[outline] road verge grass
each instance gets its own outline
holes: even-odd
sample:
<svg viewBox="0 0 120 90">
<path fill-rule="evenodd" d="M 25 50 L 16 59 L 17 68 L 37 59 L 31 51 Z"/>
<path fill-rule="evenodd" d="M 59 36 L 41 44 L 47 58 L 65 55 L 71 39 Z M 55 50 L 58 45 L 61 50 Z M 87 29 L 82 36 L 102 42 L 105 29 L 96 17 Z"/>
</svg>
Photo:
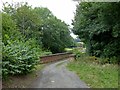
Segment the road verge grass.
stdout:
<svg viewBox="0 0 120 90">
<path fill-rule="evenodd" d="M 109 63 L 104 64 L 100 64 L 98 63 L 94 60 L 90 60 L 90 57 L 86 56 L 87 57 L 83 56 L 85 57 L 81 57 L 75 61 L 70 62 L 67 66 L 69 70 L 76 72 L 77 74 L 80 78 L 82 80 L 90 87 L 93 88 L 118 88 L 118 65 L 112 64 L 107 64 Z"/>
</svg>

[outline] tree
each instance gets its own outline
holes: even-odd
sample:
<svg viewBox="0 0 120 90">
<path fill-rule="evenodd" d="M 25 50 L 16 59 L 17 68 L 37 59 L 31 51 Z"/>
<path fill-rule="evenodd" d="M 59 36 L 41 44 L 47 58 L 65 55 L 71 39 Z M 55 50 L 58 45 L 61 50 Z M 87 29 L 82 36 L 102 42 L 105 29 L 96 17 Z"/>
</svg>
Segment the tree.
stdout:
<svg viewBox="0 0 120 90">
<path fill-rule="evenodd" d="M 50 10 L 46 8 L 42 8 L 36 7 L 34 10 L 38 15 L 42 22 L 40 30 L 42 34 L 42 38 L 43 48 L 48 49 L 49 49 L 54 53 L 63 52 L 65 47 L 67 47 L 71 45 L 72 43 L 72 37 L 70 35 L 69 28 L 68 30 L 68 25 L 63 22 L 55 17 Z"/>
<path fill-rule="evenodd" d="M 3 13 L 2 14 L 2 41 L 6 46 L 8 43 L 10 38 L 11 41 L 16 39 L 20 39 L 21 37 L 21 35 L 17 27 L 16 28 L 16 23 L 14 22 L 9 14 Z"/>
<path fill-rule="evenodd" d="M 42 44 L 41 43 L 40 37 L 41 33 L 39 29 L 41 25 L 42 21 L 41 20 L 32 8 L 31 6 L 30 6 L 26 3 L 19 3 L 14 5 L 8 4 L 7 7 L 5 3 L 4 5 L 4 9 L 3 11 L 8 14 L 11 15 L 12 18 L 16 24 L 20 31 L 23 36 L 27 38 L 24 38 L 27 40 L 31 38 L 36 38 L 34 39 L 38 40 L 38 44 Z"/>
<path fill-rule="evenodd" d="M 15 14 L 3 12 L 6 10 L 3 10 L 2 13 L 2 38 L 3 36 L 2 45 L 2 77 L 3 79 L 7 77 L 7 76 L 13 74 L 11 75 L 22 74 L 26 74 L 32 71 L 35 67 L 35 66 L 37 63 L 39 59 L 39 57 L 42 51 L 38 44 L 37 44 L 35 39 L 33 38 L 27 39 L 27 37 L 26 37 L 20 32 L 20 28 L 18 27 L 17 22 L 16 23 L 14 18 L 13 20 L 13 15 Z"/>
<path fill-rule="evenodd" d="M 108 57 L 110 58 L 116 56 L 114 57 L 119 57 L 120 55 L 118 52 L 120 52 L 120 46 L 119 48 L 120 42 L 120 30 L 118 29 L 120 26 L 120 15 L 119 17 L 120 12 L 119 7 L 120 9 L 120 2 L 112 3 L 93 3 L 87 2 L 89 3 L 83 2 L 77 6 L 76 14 L 73 23 L 74 27 L 73 28 L 73 32 L 78 35 L 79 35 L 80 39 L 84 42 L 85 42 L 89 55 L 93 55 L 101 57 Z"/>
<path fill-rule="evenodd" d="M 42 32 L 43 33 L 42 40 L 44 47 L 49 49 L 54 53 L 62 52 L 65 50 L 63 49 L 71 45 L 71 39 L 69 30 L 66 24 L 60 20 L 55 17 L 51 17 L 53 18 L 48 19 L 46 23 L 44 24 Z"/>
</svg>

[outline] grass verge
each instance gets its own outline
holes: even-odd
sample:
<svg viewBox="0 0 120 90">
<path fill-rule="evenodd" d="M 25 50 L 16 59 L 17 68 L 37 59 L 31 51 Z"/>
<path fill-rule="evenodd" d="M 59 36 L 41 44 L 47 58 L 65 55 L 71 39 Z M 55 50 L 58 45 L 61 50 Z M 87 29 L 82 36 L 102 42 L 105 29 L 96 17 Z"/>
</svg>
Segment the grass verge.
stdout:
<svg viewBox="0 0 120 90">
<path fill-rule="evenodd" d="M 83 80 L 89 87 L 94 88 L 118 88 L 118 65 L 110 64 L 99 64 L 93 61 L 89 60 L 89 58 L 87 57 L 81 57 L 83 58 L 79 58 L 77 61 L 73 61 L 71 62 L 66 66 L 70 69 L 69 70 L 76 72 L 82 81 Z"/>
</svg>

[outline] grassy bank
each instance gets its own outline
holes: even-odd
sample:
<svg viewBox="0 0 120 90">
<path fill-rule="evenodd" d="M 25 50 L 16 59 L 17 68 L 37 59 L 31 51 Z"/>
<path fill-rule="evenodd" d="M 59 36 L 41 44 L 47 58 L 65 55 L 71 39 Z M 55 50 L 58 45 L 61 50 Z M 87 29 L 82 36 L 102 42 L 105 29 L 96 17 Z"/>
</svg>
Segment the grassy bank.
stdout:
<svg viewBox="0 0 120 90">
<path fill-rule="evenodd" d="M 94 88 L 118 88 L 118 65 L 111 64 L 105 63 L 107 64 L 100 64 L 95 61 L 96 60 L 91 60 L 91 58 L 89 57 L 82 57 L 78 59 L 75 61 L 71 62 L 66 66 L 70 69 L 69 70 L 76 72 L 82 81 L 83 80 L 89 87 Z"/>
</svg>

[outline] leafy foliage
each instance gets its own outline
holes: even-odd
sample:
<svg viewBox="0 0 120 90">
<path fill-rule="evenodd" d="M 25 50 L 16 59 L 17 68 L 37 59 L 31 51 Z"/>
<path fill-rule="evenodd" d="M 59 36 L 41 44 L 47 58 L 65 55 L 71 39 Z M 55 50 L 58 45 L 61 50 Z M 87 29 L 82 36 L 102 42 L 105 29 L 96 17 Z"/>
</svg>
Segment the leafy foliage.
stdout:
<svg viewBox="0 0 120 90">
<path fill-rule="evenodd" d="M 12 18 L 12 14 L 8 13 L 2 12 L 2 25 L 3 35 L 2 33 L 3 40 L 2 42 L 3 46 L 2 44 L 3 49 L 2 54 L 3 52 L 2 61 L 3 61 L 2 64 L 2 70 L 3 78 L 6 78 L 7 76 L 13 74 L 11 75 L 22 74 L 26 74 L 32 71 L 37 63 L 39 59 L 39 57 L 42 52 L 41 47 L 40 49 L 40 45 L 38 45 L 36 39 L 32 38 L 29 38 L 29 39 L 20 32 L 20 28 L 17 26 L 17 22 Z"/>
<path fill-rule="evenodd" d="M 12 4 L 6 3 L 2 6 L 4 6 L 2 13 L 2 28 L 3 32 L 2 36 L 3 38 L 2 45 L 3 49 L 2 54 L 3 52 L 2 61 L 3 59 L 2 66 L 3 78 L 5 78 L 9 75 L 24 74 L 26 74 L 32 71 L 37 63 L 38 63 L 39 57 L 39 56 L 52 54 L 53 53 L 63 52 L 65 47 L 71 45 L 72 37 L 71 39 L 70 33 L 68 27 L 65 23 L 58 19 L 53 15 L 49 9 L 40 7 L 33 8 L 26 3 L 22 3 Z"/>
<path fill-rule="evenodd" d="M 6 46 L 8 44 L 7 40 L 8 42 L 9 39 L 14 40 L 17 38 L 21 38 L 20 32 L 18 32 L 18 30 L 16 26 L 16 23 L 12 20 L 11 16 L 5 13 L 2 13 L 2 43 L 3 41 Z"/>
<path fill-rule="evenodd" d="M 37 60 L 39 60 L 39 56 L 42 51 L 41 50 L 37 44 L 36 43 L 35 39 L 33 39 L 33 38 L 26 41 L 24 40 L 25 36 L 24 38 L 20 32 L 19 31 L 19 27 L 18 29 L 16 24 L 12 19 L 12 18 L 9 14 L 3 13 L 2 14 L 2 19 L 3 17 L 2 21 L 3 37 L 2 45 L 3 47 L 2 56 L 3 54 L 2 59 L 2 71 L 3 77 L 4 79 L 7 75 L 12 74 L 12 75 L 21 74 L 27 74 L 27 73 L 32 71 L 37 63 Z"/>
<path fill-rule="evenodd" d="M 4 44 L 3 47 L 3 66 L 2 64 L 3 68 L 3 77 L 7 75 L 5 74 L 13 74 L 11 75 L 20 74 L 27 74 L 27 73 L 32 71 L 35 66 L 37 62 L 38 59 L 39 61 L 39 57 L 40 53 L 38 53 L 39 48 L 36 47 L 32 48 L 34 47 L 30 45 L 31 43 L 29 42 L 34 42 L 30 40 L 30 41 L 25 42 L 19 41 L 13 41 L 5 46 Z"/>
<path fill-rule="evenodd" d="M 34 9 L 26 3 L 24 4 L 19 4 L 19 3 L 16 5 L 8 5 L 7 8 L 5 3 L 4 12 L 5 12 L 11 15 L 12 19 L 15 21 L 16 25 L 21 33 L 25 38 L 25 40 L 29 39 L 30 38 L 35 38 L 37 41 L 37 43 L 43 45 L 44 50 L 45 49 L 49 49 L 54 53 L 63 52 L 65 47 L 70 46 L 72 43 L 73 45 L 73 40 L 71 36 L 70 37 L 70 32 L 68 28 L 68 25 L 65 24 L 65 22 L 63 22 L 55 17 L 51 12 L 49 9 L 40 7 L 35 7 Z"/>
<path fill-rule="evenodd" d="M 39 16 L 40 19 L 41 17 L 41 21 L 44 21 L 42 24 L 40 29 L 42 34 L 42 36 L 41 34 L 43 46 L 45 49 L 49 49 L 53 52 L 51 53 L 56 53 L 63 52 L 64 50 L 64 48 L 69 47 L 72 43 L 73 45 L 73 40 L 71 36 L 70 37 L 70 32 L 67 24 L 64 24 L 66 23 L 58 19 L 46 8 L 35 8 L 34 10 Z"/>
<path fill-rule="evenodd" d="M 48 20 L 47 21 L 44 25 L 43 28 L 42 32 L 43 34 L 42 40 L 44 47 L 50 49 L 53 53 L 62 52 L 65 50 L 63 49 L 67 47 L 72 44 L 69 43 L 71 42 L 70 39 L 70 33 L 67 26 L 64 22 L 62 22 L 56 18 L 54 17 L 52 18 L 51 18 Z"/>
<path fill-rule="evenodd" d="M 74 27 L 73 28 L 74 33 L 79 35 L 79 36 L 81 39 L 86 45 L 87 51 L 89 54 L 90 55 L 94 55 L 100 57 L 107 57 L 109 58 L 114 57 L 114 56 L 119 58 L 120 54 L 120 46 L 119 48 L 120 42 L 120 29 L 119 31 L 120 23 L 120 15 L 119 17 L 120 12 L 119 7 L 120 9 L 120 2 L 112 3 L 97 3 L 99 2 L 93 3 L 87 2 L 81 2 L 77 7 L 75 18 L 73 22 Z"/>
</svg>

